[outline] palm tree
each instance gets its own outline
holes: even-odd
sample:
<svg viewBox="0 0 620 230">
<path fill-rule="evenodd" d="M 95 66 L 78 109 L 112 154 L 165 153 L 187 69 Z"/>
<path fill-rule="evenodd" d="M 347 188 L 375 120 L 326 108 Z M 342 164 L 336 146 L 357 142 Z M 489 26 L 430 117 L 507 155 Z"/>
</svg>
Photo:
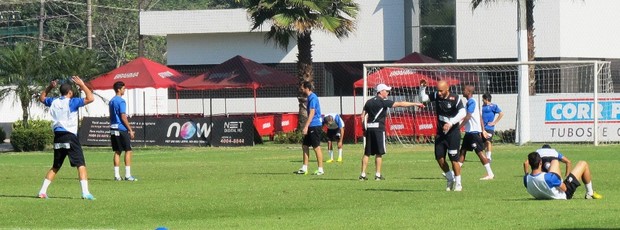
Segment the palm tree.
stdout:
<svg viewBox="0 0 620 230">
<path fill-rule="evenodd" d="M 355 19 L 359 10 L 359 5 L 352 0 L 245 0 L 246 5 L 246 9 L 252 22 L 252 31 L 256 30 L 260 28 L 267 22 L 271 25 L 270 29 L 266 34 L 266 40 L 273 41 L 277 47 L 287 50 L 291 38 L 296 39 L 298 51 L 297 58 L 298 79 L 300 83 L 305 81 L 313 82 L 314 78 L 312 66 L 312 40 L 311 35 L 313 30 L 321 30 L 332 34 L 338 38 L 346 38 L 355 28 Z M 299 124 L 303 124 L 307 118 L 305 101 L 307 99 L 303 96 L 299 96 Z"/>
<path fill-rule="evenodd" d="M 19 43 L 12 47 L 4 47 L 0 49 L 0 86 L 6 86 L 0 90 L 0 100 L 5 100 L 10 94 L 14 93 L 16 101 L 20 103 L 22 110 L 22 118 L 24 127 L 28 126 L 29 110 L 32 101 L 34 101 L 36 96 L 40 91 L 44 81 L 41 76 L 43 71 L 44 64 L 39 55 L 37 46 L 33 44 Z"/>
<path fill-rule="evenodd" d="M 533 11 L 535 6 L 534 1 L 536 0 L 526 0 L 526 25 L 527 29 L 528 49 L 528 61 L 535 61 L 535 49 L 534 36 L 535 38 L 534 32 L 535 28 L 534 27 L 534 20 Z M 536 95 L 536 81 L 534 72 L 534 68 L 530 65 L 529 72 L 529 87 L 530 95 Z M 482 3 L 487 4 L 498 0 L 472 0 L 471 2 L 472 6 L 472 10 L 474 10 Z"/>
</svg>

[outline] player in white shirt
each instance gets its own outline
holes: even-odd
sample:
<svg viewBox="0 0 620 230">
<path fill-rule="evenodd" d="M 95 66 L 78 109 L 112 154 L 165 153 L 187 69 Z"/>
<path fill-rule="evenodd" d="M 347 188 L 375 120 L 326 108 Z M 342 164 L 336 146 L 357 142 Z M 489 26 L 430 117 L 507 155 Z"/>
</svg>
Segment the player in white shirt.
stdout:
<svg viewBox="0 0 620 230">
<path fill-rule="evenodd" d="M 543 172 L 548 172 L 552 160 L 557 160 L 565 164 L 565 170 L 566 174 L 564 176 L 566 177 L 572 169 L 572 162 L 564 155 L 555 149 L 551 148 L 551 146 L 545 143 L 540 149 L 536 150 L 542 158 L 543 162 L 543 169 L 542 167 Z M 529 163 L 526 159 L 524 163 L 523 162 L 524 173 L 529 173 Z"/>
<path fill-rule="evenodd" d="M 524 185 L 528 193 L 536 199 L 572 199 L 573 196 L 576 190 L 581 184 L 579 181 L 580 178 L 585 185 L 586 189 L 585 199 L 602 199 L 601 195 L 593 191 L 591 178 L 591 174 L 588 163 L 584 161 L 579 161 L 573 169 L 562 182 L 561 173 L 558 160 L 552 160 L 549 168 L 549 172 L 543 172 L 543 161 L 540 155 L 536 152 L 533 152 L 528 155 L 528 161 L 532 171 L 524 176 Z"/>
<path fill-rule="evenodd" d="M 343 160 L 343 150 L 344 128 L 345 124 L 340 115 L 335 113 L 333 114 L 326 114 L 323 118 L 323 126 L 327 127 L 327 139 L 329 155 L 329 160 L 325 161 L 328 163 L 332 163 L 334 160 L 333 153 L 333 142 L 337 140 L 338 155 L 337 162 L 341 163 Z"/>
<path fill-rule="evenodd" d="M 481 123 L 481 116 L 477 101 L 473 98 L 474 86 L 470 85 L 466 85 L 464 88 L 463 95 L 467 100 L 465 108 L 467 113 L 465 117 L 461 123 L 461 127 L 465 126 L 465 134 L 461 145 L 459 163 L 462 167 L 463 162 L 464 162 L 467 151 L 473 151 L 476 153 L 485 169 L 487 174 L 479 180 L 490 180 L 494 179 L 494 174 L 491 168 L 490 162 L 487 158 L 484 152 L 485 148 L 485 143 L 483 135 L 483 127 Z"/>
</svg>

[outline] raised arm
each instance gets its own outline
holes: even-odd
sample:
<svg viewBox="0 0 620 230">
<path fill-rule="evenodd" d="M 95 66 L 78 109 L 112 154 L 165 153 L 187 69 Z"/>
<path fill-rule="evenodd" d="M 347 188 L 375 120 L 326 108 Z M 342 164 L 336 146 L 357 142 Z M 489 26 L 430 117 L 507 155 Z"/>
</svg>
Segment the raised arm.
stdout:
<svg viewBox="0 0 620 230">
<path fill-rule="evenodd" d="M 72 80 L 75 84 L 79 86 L 80 90 L 85 91 L 83 92 L 87 95 L 86 96 L 84 100 L 84 104 L 86 105 L 94 101 L 94 97 L 92 92 L 85 84 L 82 79 L 78 76 L 72 76 Z"/>
<path fill-rule="evenodd" d="M 55 80 L 53 81 L 51 81 L 49 85 L 42 91 L 39 97 L 39 101 L 42 103 L 45 103 L 45 99 L 51 90 L 55 88 L 57 85 L 57 81 Z"/>
<path fill-rule="evenodd" d="M 426 87 L 427 85 L 426 81 L 422 79 L 420 82 L 419 92 L 418 93 L 418 97 L 420 102 L 428 102 L 430 99 L 426 91 Z"/>
</svg>

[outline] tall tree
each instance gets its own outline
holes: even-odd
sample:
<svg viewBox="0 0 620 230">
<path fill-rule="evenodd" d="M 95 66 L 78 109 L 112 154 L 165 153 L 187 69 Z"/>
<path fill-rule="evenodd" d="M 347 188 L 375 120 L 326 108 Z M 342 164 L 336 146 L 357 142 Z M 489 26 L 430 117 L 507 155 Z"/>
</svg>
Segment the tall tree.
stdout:
<svg viewBox="0 0 620 230">
<path fill-rule="evenodd" d="M 535 5 L 535 0 L 526 0 L 526 15 L 528 47 L 528 61 L 535 61 L 535 49 L 534 36 L 535 38 L 534 32 L 535 28 L 534 27 L 534 18 L 533 13 Z M 536 95 L 536 81 L 534 68 L 531 65 L 529 68 L 529 90 L 530 95 Z M 472 10 L 474 10 L 483 3 L 487 4 L 498 1 L 496 0 L 472 0 L 471 2 L 472 6 Z"/>
<path fill-rule="evenodd" d="M 43 84 L 42 77 L 44 63 L 39 56 L 37 45 L 25 43 L 19 43 L 12 47 L 9 46 L 0 48 L 0 86 L 6 86 L 0 90 L 0 100 L 4 100 L 10 95 L 15 94 L 15 101 L 20 103 L 22 111 L 22 119 L 24 127 L 28 125 L 30 104 L 35 100 L 36 95 L 40 92 L 41 86 Z"/>
<path fill-rule="evenodd" d="M 313 30 L 321 30 L 332 34 L 338 38 L 346 38 L 356 27 L 355 22 L 359 9 L 359 5 L 352 0 L 245 0 L 247 11 L 252 21 L 252 30 L 260 29 L 264 24 L 269 23 L 271 28 L 266 34 L 266 40 L 275 42 L 276 46 L 281 48 L 287 50 L 291 39 L 295 39 L 297 43 L 298 54 L 297 55 L 297 62 L 298 76 L 300 83 L 304 81 L 313 82 L 314 78 L 312 66 L 312 40 L 311 35 Z M 306 98 L 303 96 L 299 96 L 299 124 L 303 124 L 307 118 L 305 106 Z"/>
</svg>

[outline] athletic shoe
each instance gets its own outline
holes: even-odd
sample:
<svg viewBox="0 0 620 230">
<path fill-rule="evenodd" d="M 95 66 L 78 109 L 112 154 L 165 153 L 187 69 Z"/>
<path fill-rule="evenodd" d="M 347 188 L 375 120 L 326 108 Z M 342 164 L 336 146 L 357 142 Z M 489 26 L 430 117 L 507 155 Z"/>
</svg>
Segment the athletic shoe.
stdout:
<svg viewBox="0 0 620 230">
<path fill-rule="evenodd" d="M 128 181 L 137 181 L 139 180 L 132 176 L 129 177 L 126 177 L 125 180 Z"/>
<path fill-rule="evenodd" d="M 460 184 L 456 184 L 454 187 L 453 191 L 457 191 L 458 192 L 462 191 L 462 185 Z"/>
<path fill-rule="evenodd" d="M 450 191 L 453 190 L 454 182 L 453 180 L 447 180 L 446 191 Z"/>
<path fill-rule="evenodd" d="M 335 160 L 332 159 L 330 159 L 325 162 L 327 163 L 331 163 Z"/>
<path fill-rule="evenodd" d="M 386 179 L 382 176 L 375 176 L 375 180 L 378 181 L 384 180 Z"/>
<path fill-rule="evenodd" d="M 46 199 L 50 198 L 44 193 L 42 193 L 38 195 L 38 198 Z"/>
<path fill-rule="evenodd" d="M 361 176 L 360 174 L 359 179 L 360 181 L 364 181 L 368 180 L 368 178 L 364 176 Z"/>
<path fill-rule="evenodd" d="M 82 199 L 91 200 L 96 200 L 96 198 L 91 194 L 83 194 L 82 197 Z"/>
<path fill-rule="evenodd" d="M 488 175 L 486 176 L 479 179 L 481 180 L 493 180 L 494 179 L 494 175 Z"/>
<path fill-rule="evenodd" d="M 304 175 L 305 175 L 309 172 L 300 169 L 300 170 L 294 172 L 295 174 Z"/>
<path fill-rule="evenodd" d="M 592 195 L 590 195 L 586 194 L 585 197 L 585 199 L 602 199 L 603 197 L 603 196 L 595 192 L 594 191 Z"/>
<path fill-rule="evenodd" d="M 317 170 L 312 174 L 314 175 L 321 176 L 319 175 L 324 175 L 324 172 L 322 171 Z"/>
<path fill-rule="evenodd" d="M 117 181 L 122 181 L 122 178 L 120 177 L 115 177 L 114 180 Z"/>
<path fill-rule="evenodd" d="M 342 158 L 339 157 L 337 160 L 338 163 L 342 163 L 343 162 Z"/>
</svg>

